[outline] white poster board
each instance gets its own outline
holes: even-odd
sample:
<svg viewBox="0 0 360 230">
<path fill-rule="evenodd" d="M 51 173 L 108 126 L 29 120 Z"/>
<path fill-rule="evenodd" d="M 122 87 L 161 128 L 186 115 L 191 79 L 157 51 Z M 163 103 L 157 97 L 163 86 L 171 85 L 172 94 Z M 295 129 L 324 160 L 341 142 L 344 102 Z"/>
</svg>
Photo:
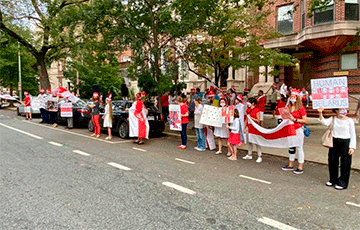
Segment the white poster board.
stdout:
<svg viewBox="0 0 360 230">
<path fill-rule="evenodd" d="M 79 101 L 79 98 L 71 94 L 66 98 L 66 99 L 70 101 L 75 104 L 75 103 Z"/>
<path fill-rule="evenodd" d="M 40 107 L 40 100 L 38 99 L 33 98 L 31 101 L 31 107 L 34 109 L 39 109 Z"/>
<path fill-rule="evenodd" d="M 170 130 L 180 131 L 182 130 L 181 123 L 181 112 L 180 105 L 169 105 L 169 120 Z"/>
<path fill-rule="evenodd" d="M 204 107 L 202 111 L 201 120 L 200 118 L 200 123 L 205 125 L 217 127 L 222 127 L 223 120 L 222 117 L 222 110 L 221 108 L 208 105 L 204 105 Z"/>
<path fill-rule="evenodd" d="M 332 78 L 312 79 L 311 84 L 312 105 L 313 109 L 324 108 L 324 109 L 341 108 L 349 108 L 348 92 L 348 88 L 347 77 L 330 77 Z"/>
<path fill-rule="evenodd" d="M 60 106 L 60 116 L 63 117 L 73 117 L 72 104 L 73 103 L 62 103 Z"/>
</svg>

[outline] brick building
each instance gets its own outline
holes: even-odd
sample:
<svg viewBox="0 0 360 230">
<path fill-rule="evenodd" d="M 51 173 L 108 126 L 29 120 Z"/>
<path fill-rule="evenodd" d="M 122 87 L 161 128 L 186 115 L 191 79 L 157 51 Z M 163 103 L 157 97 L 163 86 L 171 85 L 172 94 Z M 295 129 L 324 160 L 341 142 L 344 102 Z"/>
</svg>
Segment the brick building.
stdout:
<svg viewBox="0 0 360 230">
<path fill-rule="evenodd" d="M 360 78 L 359 59 L 360 47 L 347 47 L 354 39 L 360 25 L 359 18 L 359 0 L 335 0 L 331 2 L 324 9 L 315 11 L 312 17 L 307 17 L 309 0 L 299 0 L 287 1 L 279 0 L 273 7 L 273 12 L 269 18 L 269 23 L 280 33 L 284 35 L 283 37 L 269 41 L 265 45 L 266 48 L 276 48 L 285 53 L 291 54 L 298 58 L 300 62 L 294 67 L 275 66 L 279 71 L 279 76 L 275 77 L 274 82 L 283 82 L 296 87 L 305 87 L 310 90 L 310 79 L 337 76 L 348 76 L 349 90 L 350 94 L 355 94 L 360 93 Z"/>
</svg>

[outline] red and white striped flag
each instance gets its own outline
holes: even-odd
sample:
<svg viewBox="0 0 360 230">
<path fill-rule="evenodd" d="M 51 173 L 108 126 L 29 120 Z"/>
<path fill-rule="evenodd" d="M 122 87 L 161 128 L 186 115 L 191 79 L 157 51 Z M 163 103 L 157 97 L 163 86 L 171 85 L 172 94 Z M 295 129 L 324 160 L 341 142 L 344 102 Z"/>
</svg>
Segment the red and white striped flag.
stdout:
<svg viewBox="0 0 360 230">
<path fill-rule="evenodd" d="M 299 128 L 290 120 L 285 120 L 276 127 L 272 129 L 267 129 L 260 126 L 250 118 L 248 118 L 249 123 L 248 126 L 248 142 L 257 144 L 261 146 L 275 148 L 285 148 L 296 147 L 300 146 L 301 134 L 303 137 L 303 130 L 301 127 Z"/>
</svg>

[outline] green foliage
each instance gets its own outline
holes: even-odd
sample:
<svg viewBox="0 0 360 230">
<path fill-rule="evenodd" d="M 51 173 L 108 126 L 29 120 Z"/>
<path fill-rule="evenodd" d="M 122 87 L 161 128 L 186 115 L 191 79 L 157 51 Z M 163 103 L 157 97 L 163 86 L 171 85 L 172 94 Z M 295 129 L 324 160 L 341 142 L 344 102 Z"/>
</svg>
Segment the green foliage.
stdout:
<svg viewBox="0 0 360 230">
<path fill-rule="evenodd" d="M 11 88 L 14 90 L 18 89 L 19 76 L 18 65 L 18 55 L 19 47 L 17 41 L 6 34 L 0 33 L 0 85 Z M 22 85 L 22 91 L 29 91 L 33 95 L 38 94 L 39 90 L 38 81 L 35 69 L 33 68 L 36 61 L 32 55 L 22 46 L 20 46 L 21 56 Z"/>
</svg>

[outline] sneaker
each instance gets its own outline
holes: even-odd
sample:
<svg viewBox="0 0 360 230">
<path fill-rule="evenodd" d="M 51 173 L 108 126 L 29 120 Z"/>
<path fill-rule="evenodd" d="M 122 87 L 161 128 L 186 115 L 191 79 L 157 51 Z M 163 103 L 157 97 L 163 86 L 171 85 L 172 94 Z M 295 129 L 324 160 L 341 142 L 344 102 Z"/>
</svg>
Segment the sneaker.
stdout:
<svg viewBox="0 0 360 230">
<path fill-rule="evenodd" d="M 196 150 L 203 152 L 201 151 L 206 151 L 206 149 L 204 149 L 199 148 Z"/>
<path fill-rule="evenodd" d="M 333 186 L 333 183 L 332 183 L 329 181 L 324 184 L 329 187 Z"/>
<path fill-rule="evenodd" d="M 339 190 L 343 190 L 344 188 L 344 187 L 337 185 L 335 185 L 335 189 Z"/>
<path fill-rule="evenodd" d="M 293 171 L 294 169 L 294 167 L 290 167 L 289 165 L 282 167 L 282 170 L 287 171 Z"/>
<path fill-rule="evenodd" d="M 245 160 L 252 160 L 252 156 L 247 155 L 242 158 Z"/>
<path fill-rule="evenodd" d="M 194 146 L 194 149 L 199 151 L 200 149 L 200 148 L 196 146 L 195 148 Z"/>
<path fill-rule="evenodd" d="M 261 163 L 262 162 L 262 158 L 260 157 L 258 157 L 256 161 L 256 163 Z"/>
<path fill-rule="evenodd" d="M 304 171 L 300 169 L 296 169 L 296 170 L 292 172 L 295 174 L 302 174 L 303 172 Z"/>
</svg>

